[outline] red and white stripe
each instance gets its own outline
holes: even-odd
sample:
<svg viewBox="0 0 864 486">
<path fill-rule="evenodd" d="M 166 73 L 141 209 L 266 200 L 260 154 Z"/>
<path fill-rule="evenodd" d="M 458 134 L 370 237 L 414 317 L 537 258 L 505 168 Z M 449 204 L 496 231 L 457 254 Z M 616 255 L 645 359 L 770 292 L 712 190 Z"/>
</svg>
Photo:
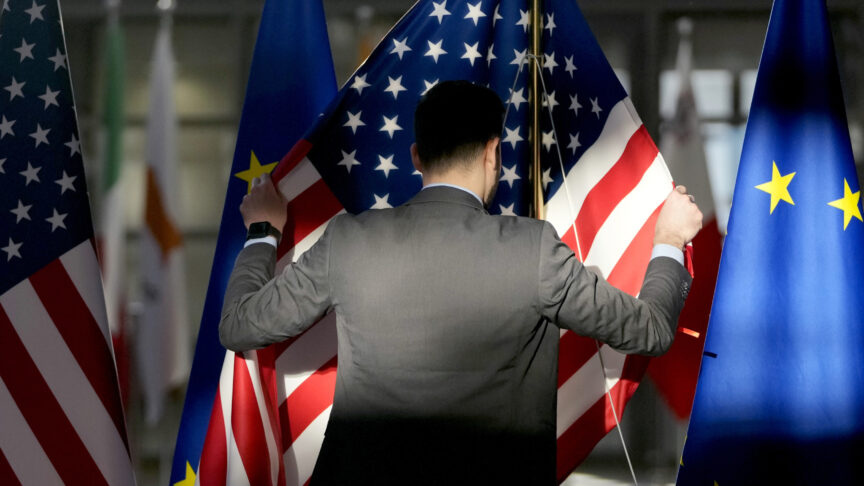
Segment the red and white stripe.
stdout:
<svg viewBox="0 0 864 486">
<path fill-rule="evenodd" d="M 246 352 L 243 356 L 227 353 L 196 480 L 197 484 L 303 485 L 309 481 L 321 446 L 333 399 L 336 371 L 336 339 L 335 316 L 330 314 L 300 336 L 258 351 Z M 272 175 L 280 191 L 288 200 L 289 227 L 294 233 L 286 234 L 277 252 L 277 272 L 295 260 L 316 242 L 332 218 L 345 211 L 305 155 L 312 146 L 301 141 Z"/>
<path fill-rule="evenodd" d="M 241 357 L 227 356 L 223 373 L 198 476 L 198 484 L 306 484 L 310 479 L 332 405 L 336 371 L 336 340 L 335 319 L 331 314 L 296 338 Z M 574 222 L 579 231 L 580 248 L 587 266 L 596 266 L 613 285 L 635 295 L 639 290 L 652 247 L 653 229 L 659 209 L 673 184 L 665 165 L 628 98 L 614 106 L 602 134 L 565 178 L 570 198 L 562 187 L 547 203 L 547 218 L 575 251 Z M 607 379 L 605 385 L 595 342 L 564 331 L 561 338 L 558 405 L 558 439 L 559 473 L 566 475 L 616 423 L 604 393 L 610 388 L 619 414 L 641 379 L 648 361 L 640 357 L 627 357 L 606 347 L 601 348 Z M 273 175 L 281 192 L 289 199 L 289 228 L 293 228 L 293 235 L 286 235 L 278 251 L 278 270 L 296 259 L 317 240 L 332 217 L 344 211 L 305 155 L 310 147 L 304 143 L 289 154 Z M 242 420 L 237 417 L 237 403 L 254 397 L 260 405 L 248 408 Z M 282 463 L 273 462 L 274 451 L 281 453 Z M 279 407 L 267 408 L 274 394 Z M 209 454 L 216 443 L 220 451 Z"/>
<path fill-rule="evenodd" d="M 0 484 L 106 484 L 111 485 L 134 484 L 133 474 L 97 260 L 92 241 L 85 241 L 0 296 L 0 340 L 3 344 L 0 364 Z"/>
<path fill-rule="evenodd" d="M 672 179 L 658 150 L 645 129 L 629 98 L 624 98 L 612 108 L 600 136 L 566 175 L 564 183 L 546 202 L 546 218 L 585 264 L 598 270 L 612 285 L 633 295 L 638 294 L 651 253 L 654 229 L 659 210 L 672 187 Z M 562 331 L 559 358 L 557 435 L 558 439 L 558 477 L 563 480 L 587 455 L 598 441 L 615 426 L 615 418 L 606 391 L 610 390 L 619 418 L 627 402 L 635 391 L 647 365 L 647 359 L 636 356 L 626 356 L 572 332 Z"/>
</svg>

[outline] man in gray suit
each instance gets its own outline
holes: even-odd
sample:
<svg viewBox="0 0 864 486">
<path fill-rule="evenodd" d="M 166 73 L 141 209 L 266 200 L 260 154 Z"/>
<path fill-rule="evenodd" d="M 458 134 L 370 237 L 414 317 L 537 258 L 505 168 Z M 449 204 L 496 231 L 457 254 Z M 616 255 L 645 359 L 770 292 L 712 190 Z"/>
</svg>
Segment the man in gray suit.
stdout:
<svg viewBox="0 0 864 486">
<path fill-rule="evenodd" d="M 701 227 L 701 213 L 681 186 L 668 196 L 655 228 L 655 248 L 638 299 L 618 290 L 585 268 L 547 222 L 520 217 L 491 216 L 483 207 L 491 201 L 500 173 L 499 135 L 503 126 L 503 105 L 493 91 L 465 82 L 444 82 L 429 91 L 417 106 L 412 160 L 423 175 L 424 188 L 412 200 L 397 208 L 340 216 L 331 221 L 320 240 L 295 263 L 274 277 L 276 249 L 266 227 L 282 228 L 286 222 L 285 203 L 267 177 L 256 181 L 240 207 L 252 241 L 239 254 L 225 296 L 220 332 L 223 345 L 235 351 L 254 349 L 300 334 L 328 311 L 336 312 L 339 362 L 334 403 L 311 484 L 555 484 L 556 392 L 559 327 L 599 340 L 625 353 L 657 355 L 667 351 L 674 337 L 677 318 L 691 283 L 683 264 L 682 249 Z"/>
</svg>

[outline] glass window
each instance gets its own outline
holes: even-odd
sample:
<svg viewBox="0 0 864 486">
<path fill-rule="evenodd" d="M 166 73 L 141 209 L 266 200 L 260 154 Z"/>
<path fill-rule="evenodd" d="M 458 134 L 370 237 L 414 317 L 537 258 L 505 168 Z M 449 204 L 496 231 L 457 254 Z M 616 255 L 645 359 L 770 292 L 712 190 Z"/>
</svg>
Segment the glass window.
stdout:
<svg viewBox="0 0 864 486">
<path fill-rule="evenodd" d="M 727 118 L 733 115 L 733 74 L 726 70 L 694 70 L 691 77 L 697 108 L 700 118 Z M 663 70 L 660 77 L 660 113 L 665 120 L 674 117 L 675 106 L 680 88 L 679 76 L 675 70 Z"/>
<path fill-rule="evenodd" d="M 199 231 L 214 230 L 219 227 L 233 157 L 236 134 L 236 127 L 232 125 L 219 128 L 207 126 L 183 126 L 177 141 L 179 166 L 178 176 L 183 183 L 178 195 L 178 201 L 180 208 L 178 225 L 185 231 Z"/>
<path fill-rule="evenodd" d="M 629 71 L 625 69 L 621 69 L 615 68 L 614 71 L 619 81 L 623 87 L 625 91 L 629 94 L 631 93 L 631 80 Z"/>
<path fill-rule="evenodd" d="M 736 125 L 724 122 L 702 123 L 702 130 L 705 143 L 706 163 L 714 201 L 718 225 L 721 235 L 725 233 L 731 206 L 746 124 Z"/>
<path fill-rule="evenodd" d="M 739 79 L 740 94 L 739 103 L 739 109 L 741 114 L 745 117 L 749 114 L 749 111 L 752 100 L 756 80 L 757 70 L 753 69 L 744 71 L 740 74 Z"/>
</svg>

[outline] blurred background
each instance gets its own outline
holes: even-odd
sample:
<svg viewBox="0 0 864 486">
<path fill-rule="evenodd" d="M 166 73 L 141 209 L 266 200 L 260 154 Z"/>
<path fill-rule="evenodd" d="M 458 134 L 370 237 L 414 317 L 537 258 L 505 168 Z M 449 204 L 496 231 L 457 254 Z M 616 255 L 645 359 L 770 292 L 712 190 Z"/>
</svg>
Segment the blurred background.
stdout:
<svg viewBox="0 0 864 486">
<path fill-rule="evenodd" d="M 728 217 L 741 147 L 771 4 L 770 0 L 579 0 L 578 4 L 653 138 L 660 146 L 662 129 L 674 116 L 679 83 L 674 67 L 679 43 L 678 22 L 684 16 L 692 20 L 692 80 L 718 222 L 722 234 Z M 177 0 L 173 23 L 173 49 L 176 62 L 175 100 L 178 119 L 177 148 L 179 200 L 175 211 L 185 245 L 186 323 L 191 357 L 204 302 L 251 59 L 264 0 Z M 146 136 L 151 60 L 160 16 L 153 0 L 123 0 L 119 7 L 119 20 L 124 34 L 123 53 L 126 81 L 123 88 L 121 192 L 124 206 L 128 326 L 135 329 L 143 295 L 137 256 L 144 212 Z M 103 0 L 63 0 L 61 4 L 93 214 L 100 214 L 100 175 L 104 161 L 105 56 L 108 10 Z M 687 424 L 674 417 L 647 377 L 628 407 L 621 427 L 641 484 L 672 483 Z M 415 2 L 408 0 L 323 0 L 338 83 L 343 84 L 381 38 Z M 860 0 L 828 0 L 855 161 L 860 176 L 864 162 L 864 3 Z M 142 393 L 133 368 L 129 376 L 128 421 L 138 485 L 166 484 L 186 386 L 176 387 L 162 416 L 153 425 L 145 422 Z M 567 484 L 626 484 L 630 476 L 619 436 L 612 431 Z"/>
</svg>

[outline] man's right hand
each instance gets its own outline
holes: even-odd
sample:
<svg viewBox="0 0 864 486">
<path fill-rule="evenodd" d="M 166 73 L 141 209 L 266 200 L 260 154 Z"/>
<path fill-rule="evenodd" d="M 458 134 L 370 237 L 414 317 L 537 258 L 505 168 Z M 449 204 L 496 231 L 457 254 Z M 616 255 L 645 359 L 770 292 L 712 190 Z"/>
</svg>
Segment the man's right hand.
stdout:
<svg viewBox="0 0 864 486">
<path fill-rule="evenodd" d="M 668 196 L 660 212 L 655 228 L 654 245 L 661 244 L 667 244 L 682 249 L 692 240 L 701 228 L 703 215 L 696 204 L 693 196 L 687 194 L 685 187 L 678 185 Z"/>
</svg>

